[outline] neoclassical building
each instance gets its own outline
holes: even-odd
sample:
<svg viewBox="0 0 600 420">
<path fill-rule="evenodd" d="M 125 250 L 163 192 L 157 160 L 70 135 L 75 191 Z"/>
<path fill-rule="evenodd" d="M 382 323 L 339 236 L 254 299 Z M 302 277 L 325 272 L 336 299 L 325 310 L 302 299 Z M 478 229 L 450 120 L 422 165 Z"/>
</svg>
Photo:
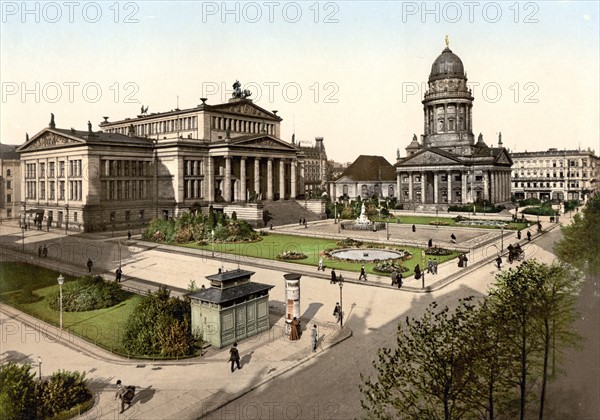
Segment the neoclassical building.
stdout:
<svg viewBox="0 0 600 420">
<path fill-rule="evenodd" d="M 502 145 L 500 133 L 497 147 L 488 147 L 480 133 L 476 143 L 473 131 L 473 95 L 467 84 L 467 79 L 461 59 L 451 51 L 447 45 L 433 63 L 429 77 L 427 90 L 422 101 L 423 106 L 424 132 L 419 141 L 414 134 L 412 141 L 406 148 L 407 157 L 401 157 L 398 149 L 396 168 L 396 183 L 398 194 L 398 201 L 406 208 L 421 208 L 442 209 L 452 205 L 460 205 L 480 200 L 488 200 L 494 203 L 502 203 L 510 201 L 511 184 L 510 180 L 512 160 L 508 152 Z"/>
<path fill-rule="evenodd" d="M 396 197 L 396 175 L 394 166 L 381 156 L 360 155 L 348 168 L 346 168 L 338 178 L 330 183 L 330 195 L 336 199 L 345 199 L 356 200 L 359 196 L 362 199 L 368 199 L 375 196 L 381 199 Z"/>
<path fill-rule="evenodd" d="M 54 227 L 63 227 L 70 223 L 69 229 L 91 231 L 138 226 L 155 217 L 173 217 L 197 203 L 206 209 L 210 205 L 227 213 L 237 212 L 240 217 L 259 224 L 262 219 L 261 200 L 291 200 L 304 191 L 303 155 L 299 148 L 280 139 L 280 118 L 275 111 L 268 111 L 252 102 L 236 83 L 233 97 L 228 103 L 209 105 L 203 97 L 200 104 L 193 108 L 148 114 L 148 107 L 135 117 L 112 121 L 106 116 L 100 124 L 101 131 L 93 131 L 89 121 L 88 130 L 62 129 L 56 127 L 53 114 L 50 124 L 18 148 L 23 162 L 25 206 L 44 211 L 44 220 Z"/>
</svg>

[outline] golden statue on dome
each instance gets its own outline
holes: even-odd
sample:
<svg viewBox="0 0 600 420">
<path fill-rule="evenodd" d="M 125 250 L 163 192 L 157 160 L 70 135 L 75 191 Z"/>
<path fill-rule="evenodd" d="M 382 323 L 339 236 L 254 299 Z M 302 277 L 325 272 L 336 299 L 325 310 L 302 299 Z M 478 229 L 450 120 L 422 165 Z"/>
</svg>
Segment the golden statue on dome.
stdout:
<svg viewBox="0 0 600 420">
<path fill-rule="evenodd" d="M 449 38 L 447 34 L 445 37 L 445 42 L 447 47 L 449 47 Z"/>
</svg>

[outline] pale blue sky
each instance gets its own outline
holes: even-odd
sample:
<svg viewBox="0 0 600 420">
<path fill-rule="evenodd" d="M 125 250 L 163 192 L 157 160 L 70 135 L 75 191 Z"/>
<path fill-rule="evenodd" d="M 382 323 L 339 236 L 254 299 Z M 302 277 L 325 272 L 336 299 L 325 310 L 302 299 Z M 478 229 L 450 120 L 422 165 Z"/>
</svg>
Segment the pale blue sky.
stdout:
<svg viewBox="0 0 600 420">
<path fill-rule="evenodd" d="M 0 138 L 2 143 L 19 144 L 46 126 L 53 111 L 58 127 L 85 129 L 88 119 L 96 126 L 107 115 L 112 120 L 136 116 L 142 103 L 150 106 L 150 113 L 176 108 L 194 107 L 211 86 L 219 92 L 208 96 L 210 105 L 223 101 L 236 78 L 251 90 L 257 104 L 269 110 L 277 109 L 282 117 L 282 137 L 289 141 L 295 125 L 296 139 L 310 140 L 323 135 L 330 158 L 349 162 L 360 154 L 380 154 L 393 161 L 398 147 L 403 153 L 413 134 L 422 135 L 422 86 L 427 80 L 433 61 L 445 47 L 444 36 L 449 35 L 451 49 L 462 59 L 475 97 L 473 113 L 475 134 L 482 132 L 488 145 L 496 142 L 498 132 L 502 131 L 504 144 L 515 151 L 590 147 L 599 152 L 599 2 L 476 2 L 471 23 L 468 2 L 430 2 L 425 5 L 432 13 L 423 15 L 423 2 L 277 2 L 270 23 L 268 2 L 229 2 L 227 7 L 240 13 L 222 15 L 222 2 L 78 2 L 70 22 L 67 3 L 28 2 L 31 13 L 23 16 L 20 2 L 3 2 L 0 40 L 2 93 Z M 22 97 L 23 88 L 38 92 Z M 102 12 L 97 23 L 88 22 L 96 19 L 96 10 Z M 406 95 L 406 89 L 418 89 L 415 94 Z M 292 23 L 299 9 L 301 13 L 297 23 Z M 138 22 L 125 24 L 126 16 Z M 69 98 L 69 86 L 73 86 L 73 98 Z M 96 99 L 96 86 L 103 90 Z M 87 85 L 87 96 L 81 91 Z"/>
</svg>

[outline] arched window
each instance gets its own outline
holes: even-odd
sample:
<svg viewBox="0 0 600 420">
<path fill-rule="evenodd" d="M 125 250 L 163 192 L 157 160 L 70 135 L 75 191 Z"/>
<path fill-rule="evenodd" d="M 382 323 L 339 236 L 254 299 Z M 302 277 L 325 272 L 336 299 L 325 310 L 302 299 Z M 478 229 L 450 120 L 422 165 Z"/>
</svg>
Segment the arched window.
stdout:
<svg viewBox="0 0 600 420">
<path fill-rule="evenodd" d="M 368 197 L 368 189 L 367 185 L 362 185 L 361 190 L 361 196 L 366 197 L 364 198 Z"/>
<path fill-rule="evenodd" d="M 390 185 L 388 189 L 388 195 L 389 197 L 393 197 L 394 195 L 394 186 L 392 185 Z"/>
<path fill-rule="evenodd" d="M 343 185 L 343 195 L 346 196 L 348 195 L 348 187 L 347 185 Z"/>
</svg>

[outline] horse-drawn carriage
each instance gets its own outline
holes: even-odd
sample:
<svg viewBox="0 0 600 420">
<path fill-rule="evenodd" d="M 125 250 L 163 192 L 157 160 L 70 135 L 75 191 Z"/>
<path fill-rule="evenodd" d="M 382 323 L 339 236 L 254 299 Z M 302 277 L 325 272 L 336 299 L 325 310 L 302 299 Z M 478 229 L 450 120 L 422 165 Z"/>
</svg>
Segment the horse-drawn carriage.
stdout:
<svg viewBox="0 0 600 420">
<path fill-rule="evenodd" d="M 508 247 L 509 254 L 508 255 L 508 259 L 509 263 L 511 263 L 516 260 L 517 261 L 521 261 L 524 259 L 525 255 L 523 250 L 520 245 L 521 244 L 514 244 L 516 245 L 510 244 Z"/>
</svg>

